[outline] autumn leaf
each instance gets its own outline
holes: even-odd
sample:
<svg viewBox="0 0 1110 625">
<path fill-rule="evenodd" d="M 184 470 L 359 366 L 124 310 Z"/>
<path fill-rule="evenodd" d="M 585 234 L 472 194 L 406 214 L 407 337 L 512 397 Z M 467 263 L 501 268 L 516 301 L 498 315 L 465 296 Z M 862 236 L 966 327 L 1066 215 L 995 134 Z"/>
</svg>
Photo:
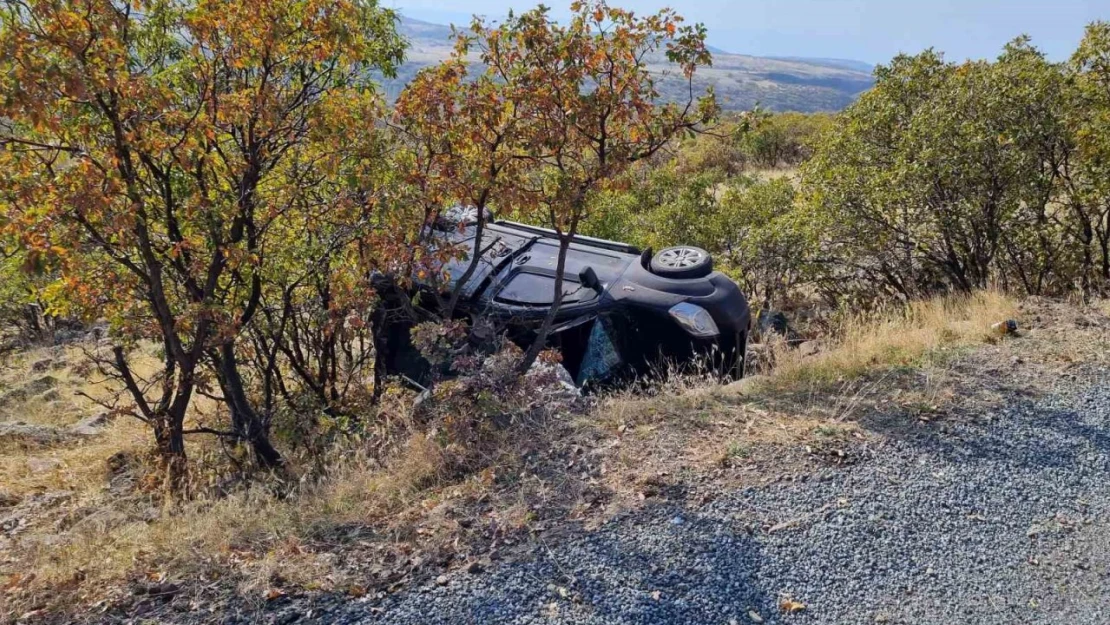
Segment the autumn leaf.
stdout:
<svg viewBox="0 0 1110 625">
<path fill-rule="evenodd" d="M 806 605 L 802 603 L 789 598 L 783 598 L 779 604 L 780 610 L 788 614 L 802 611 L 806 609 Z"/>
</svg>

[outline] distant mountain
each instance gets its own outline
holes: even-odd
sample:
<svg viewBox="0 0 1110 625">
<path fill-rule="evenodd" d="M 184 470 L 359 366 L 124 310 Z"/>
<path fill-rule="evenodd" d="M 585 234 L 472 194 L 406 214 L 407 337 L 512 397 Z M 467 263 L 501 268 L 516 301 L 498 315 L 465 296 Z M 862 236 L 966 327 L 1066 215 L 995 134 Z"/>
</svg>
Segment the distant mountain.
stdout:
<svg viewBox="0 0 1110 625">
<path fill-rule="evenodd" d="M 833 111 L 842 109 L 873 84 L 870 65 L 856 61 L 834 59 L 774 58 L 735 54 L 713 48 L 713 67 L 699 68 L 694 82 L 699 89 L 712 85 L 725 110 L 748 110 L 757 105 L 776 111 Z M 450 27 L 403 17 L 398 30 L 410 43 L 404 64 L 400 67 L 396 79 L 382 79 L 385 94 L 392 101 L 419 70 L 446 58 L 450 54 L 453 44 Z M 650 63 L 649 69 L 663 78 L 656 83 L 664 97 L 681 98 L 685 89 L 684 81 L 676 69 L 660 58 Z"/>
<path fill-rule="evenodd" d="M 766 57 L 771 59 L 789 61 L 794 61 L 834 68 L 843 69 L 865 72 L 871 74 L 874 70 L 874 65 L 860 61 L 848 59 L 826 58 L 798 57 L 786 56 L 784 57 Z"/>
</svg>

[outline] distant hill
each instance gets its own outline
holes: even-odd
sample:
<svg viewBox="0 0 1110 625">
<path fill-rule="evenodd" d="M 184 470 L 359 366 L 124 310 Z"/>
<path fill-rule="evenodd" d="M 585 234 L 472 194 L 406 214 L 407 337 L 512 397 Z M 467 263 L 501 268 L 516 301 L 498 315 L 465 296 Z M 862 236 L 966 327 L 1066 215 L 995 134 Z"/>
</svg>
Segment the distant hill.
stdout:
<svg viewBox="0 0 1110 625">
<path fill-rule="evenodd" d="M 826 58 L 798 57 L 786 56 L 784 57 L 766 57 L 775 60 L 792 61 L 805 63 L 840 69 L 845 69 L 864 72 L 870 75 L 874 70 L 875 65 L 861 61 L 848 59 Z"/>
<path fill-rule="evenodd" d="M 842 109 L 873 84 L 870 65 L 857 61 L 835 59 L 775 58 L 733 54 L 713 47 L 713 67 L 698 69 L 695 81 L 699 89 L 713 84 L 719 100 L 726 110 L 748 110 L 758 104 L 767 109 L 778 111 L 833 111 Z M 446 58 L 452 50 L 451 27 L 408 18 L 402 18 L 399 29 L 410 43 L 405 62 L 399 69 L 396 79 L 382 79 L 385 95 L 392 101 L 419 70 Z M 675 69 L 660 58 L 651 64 L 651 70 L 664 77 L 657 83 L 664 97 L 682 98 L 684 82 Z"/>
</svg>

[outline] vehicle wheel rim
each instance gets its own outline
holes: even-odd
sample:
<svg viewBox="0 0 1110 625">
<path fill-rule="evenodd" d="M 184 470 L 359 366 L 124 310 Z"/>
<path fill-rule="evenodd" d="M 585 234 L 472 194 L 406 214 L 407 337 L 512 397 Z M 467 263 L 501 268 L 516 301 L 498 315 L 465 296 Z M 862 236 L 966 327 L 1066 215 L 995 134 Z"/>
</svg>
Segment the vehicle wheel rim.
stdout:
<svg viewBox="0 0 1110 625">
<path fill-rule="evenodd" d="M 669 268 L 687 268 L 695 266 L 704 260 L 704 255 L 701 251 L 694 248 L 676 248 L 674 249 L 666 250 L 660 254 L 658 263 Z"/>
<path fill-rule="evenodd" d="M 464 224 L 475 223 L 478 221 L 478 208 L 471 206 L 457 206 L 452 208 L 447 212 L 446 216 L 451 222 Z"/>
</svg>

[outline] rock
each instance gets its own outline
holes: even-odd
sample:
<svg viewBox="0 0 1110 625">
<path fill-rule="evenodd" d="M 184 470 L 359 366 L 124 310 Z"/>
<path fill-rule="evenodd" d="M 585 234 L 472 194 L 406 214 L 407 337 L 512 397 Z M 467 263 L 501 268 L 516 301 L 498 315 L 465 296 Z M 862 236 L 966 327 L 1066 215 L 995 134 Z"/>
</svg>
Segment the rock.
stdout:
<svg viewBox="0 0 1110 625">
<path fill-rule="evenodd" d="M 473 574 L 477 574 L 482 572 L 483 568 L 479 561 L 475 560 L 475 561 L 470 562 L 466 568 L 467 573 Z"/>
<path fill-rule="evenodd" d="M 289 625 L 296 622 L 301 619 L 302 615 L 300 611 L 293 609 L 289 609 L 274 621 L 274 625 Z"/>
<path fill-rule="evenodd" d="M 448 579 L 446 575 L 439 575 L 436 579 L 436 584 L 440 586 L 444 586 L 448 583 Z"/>
<path fill-rule="evenodd" d="M 94 343 L 103 339 L 106 337 L 109 327 L 106 321 L 101 320 L 94 323 L 85 336 L 85 340 Z"/>
<path fill-rule="evenodd" d="M 24 401 L 27 399 L 28 395 L 24 389 L 17 388 L 0 395 L 0 408 L 8 406 L 12 404 Z"/>
<path fill-rule="evenodd" d="M 53 402 L 61 400 L 61 393 L 56 389 L 50 389 L 39 396 L 43 401 L 48 402 Z"/>
<path fill-rule="evenodd" d="M 14 439 L 43 444 L 58 443 L 66 438 L 66 433 L 56 428 L 27 424 L 20 422 L 13 423 L 0 423 L 0 438 Z"/>
<path fill-rule="evenodd" d="M 56 387 L 58 382 L 57 378 L 50 375 L 45 375 L 30 382 L 24 385 L 21 390 L 28 396 L 41 394 Z"/>
<path fill-rule="evenodd" d="M 33 363 L 31 367 L 31 371 L 35 373 L 41 373 L 45 372 L 50 369 L 54 362 L 52 358 L 46 358 L 37 361 Z"/>
<path fill-rule="evenodd" d="M 46 473 L 62 466 L 62 463 L 59 459 L 51 458 L 31 457 L 26 460 L 27 467 L 32 473 L 37 474 Z"/>
<path fill-rule="evenodd" d="M 53 337 L 55 345 L 59 346 L 75 342 L 85 337 L 86 333 L 80 329 L 66 329 L 55 330 Z"/>
<path fill-rule="evenodd" d="M 412 411 L 414 415 L 420 415 L 421 411 L 429 407 L 433 404 L 434 395 L 432 389 L 425 389 L 416 396 L 412 403 Z"/>
<path fill-rule="evenodd" d="M 727 392 L 731 392 L 743 395 L 753 392 L 758 386 L 767 380 L 767 376 L 763 375 L 749 375 L 739 380 L 727 384 L 724 388 Z"/>
<path fill-rule="evenodd" d="M 580 391 L 576 385 L 568 370 L 560 364 L 541 361 L 537 360 L 527 372 L 525 377 L 534 377 L 540 379 L 545 379 L 549 376 L 559 388 L 560 391 L 576 396 L 580 395 Z"/>
<path fill-rule="evenodd" d="M 83 436 L 91 436 L 100 434 L 104 426 L 110 422 L 112 416 L 107 412 L 102 412 L 81 420 L 70 429 L 75 434 Z"/>
<path fill-rule="evenodd" d="M 117 474 L 126 471 L 133 461 L 131 454 L 125 451 L 119 451 L 112 455 L 105 461 L 109 472 L 113 474 Z"/>
<path fill-rule="evenodd" d="M 821 346 L 819 341 L 812 340 L 810 341 L 805 341 L 799 344 L 797 348 L 800 356 L 807 357 L 813 356 L 821 352 Z"/>
<path fill-rule="evenodd" d="M 763 623 L 764 620 L 759 613 L 754 610 L 748 610 L 748 616 L 749 620 L 754 623 Z"/>
</svg>

